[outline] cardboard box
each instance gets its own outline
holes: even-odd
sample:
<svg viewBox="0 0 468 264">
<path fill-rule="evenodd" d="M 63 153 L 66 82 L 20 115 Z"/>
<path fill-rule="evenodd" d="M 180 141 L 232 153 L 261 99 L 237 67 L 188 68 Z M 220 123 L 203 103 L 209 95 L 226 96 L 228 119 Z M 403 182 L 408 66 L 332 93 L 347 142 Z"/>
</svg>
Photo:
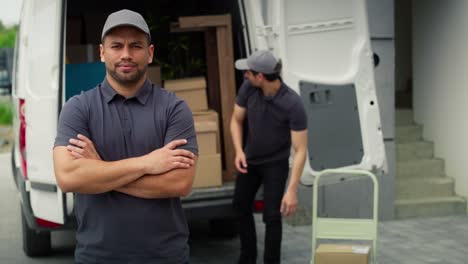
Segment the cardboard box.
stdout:
<svg viewBox="0 0 468 264">
<path fill-rule="evenodd" d="M 66 63 L 75 64 L 85 63 L 100 62 L 100 52 L 99 45 L 89 44 L 85 44 L 87 45 L 68 45 L 66 48 Z"/>
<path fill-rule="evenodd" d="M 219 124 L 219 117 L 217 112 L 213 110 L 209 110 L 205 111 L 199 111 L 193 112 L 193 116 L 195 125 L 195 127 L 197 123 L 204 122 L 215 122 L 216 126 L 216 153 L 220 153 L 221 151 L 220 127 Z M 200 142 L 197 143 L 200 145 Z"/>
<path fill-rule="evenodd" d="M 149 66 L 147 72 L 147 76 L 153 83 L 159 85 L 157 86 L 161 86 L 161 74 L 160 67 L 158 66 L 151 66 L 153 65 Z"/>
<path fill-rule="evenodd" d="M 206 88 L 206 82 L 204 77 L 197 77 L 193 78 L 189 78 L 173 80 L 164 80 L 164 88 L 175 93 L 179 97 L 186 101 L 188 105 L 192 111 L 199 111 L 208 109 L 207 97 Z"/>
<path fill-rule="evenodd" d="M 194 123 L 199 151 L 199 155 L 210 154 L 215 154 L 219 153 L 217 146 L 217 137 L 219 133 L 218 128 L 216 122 L 212 121 L 200 121 Z"/>
<path fill-rule="evenodd" d="M 332 244 L 321 244 L 318 248 L 315 253 L 315 264 L 368 264 L 370 257 L 370 247 L 363 245 L 354 245 Z"/>
<path fill-rule="evenodd" d="M 210 155 L 199 155 L 198 159 L 197 164 L 196 172 L 192 188 L 216 187 L 222 185 L 222 175 L 221 162 L 221 158 L 220 154 L 212 154 Z"/>
</svg>

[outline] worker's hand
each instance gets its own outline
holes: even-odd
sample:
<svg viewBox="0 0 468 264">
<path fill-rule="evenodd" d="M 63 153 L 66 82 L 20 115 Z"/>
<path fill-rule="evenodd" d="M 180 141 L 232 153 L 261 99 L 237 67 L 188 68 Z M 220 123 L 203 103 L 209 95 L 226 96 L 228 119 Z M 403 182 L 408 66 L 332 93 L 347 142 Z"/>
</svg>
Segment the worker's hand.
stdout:
<svg viewBox="0 0 468 264">
<path fill-rule="evenodd" d="M 162 148 L 155 150 L 148 154 L 141 157 L 143 159 L 144 165 L 145 174 L 161 174 L 169 171 L 175 169 L 184 169 L 189 168 L 195 164 L 194 160 L 195 156 L 192 152 L 182 149 L 175 149 L 179 146 L 187 144 L 187 140 L 183 139 L 172 141 Z"/>
<path fill-rule="evenodd" d="M 294 214 L 296 211 L 298 203 L 297 196 L 297 191 L 292 190 L 288 190 L 284 195 L 281 204 L 281 208 L 280 210 L 283 215 L 287 217 Z"/>
<path fill-rule="evenodd" d="M 247 174 L 247 164 L 245 154 L 244 152 L 238 152 L 240 153 L 236 153 L 235 160 L 235 165 L 238 171 L 245 174 L 246 172 Z"/>
<path fill-rule="evenodd" d="M 78 133 L 77 138 L 73 138 L 69 140 L 70 145 L 66 146 L 69 152 L 75 159 L 84 158 L 100 160 L 102 159 L 96 150 L 94 145 L 92 141 L 85 136 Z"/>
</svg>

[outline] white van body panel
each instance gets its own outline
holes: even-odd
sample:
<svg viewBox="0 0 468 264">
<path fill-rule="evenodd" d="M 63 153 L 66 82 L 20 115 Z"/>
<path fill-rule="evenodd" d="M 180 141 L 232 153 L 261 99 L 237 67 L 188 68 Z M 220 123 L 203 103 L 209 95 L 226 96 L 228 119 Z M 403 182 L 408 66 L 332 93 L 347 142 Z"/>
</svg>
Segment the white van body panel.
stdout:
<svg viewBox="0 0 468 264">
<path fill-rule="evenodd" d="M 300 94 L 299 82 L 308 82 L 329 85 L 338 85 L 355 84 L 356 92 L 364 156 L 358 164 L 342 167 L 348 169 L 380 170 L 387 171 L 387 165 L 376 92 L 373 68 L 373 53 L 370 47 L 370 38 L 368 28 L 366 0 L 263 0 L 243 0 L 248 30 L 248 36 L 252 50 L 263 49 L 269 49 L 282 60 L 283 64 L 282 76 L 285 82 Z M 308 158 L 302 178 L 303 183 L 309 184 L 313 182 L 313 176 L 321 170 L 312 168 Z M 262 10 L 266 10 L 266 15 L 262 15 Z"/>
<path fill-rule="evenodd" d="M 52 155 L 52 151 L 57 127 L 58 109 L 59 72 L 61 65 L 60 53 L 61 49 L 62 21 L 62 0 L 45 0 L 43 1 L 25 1 L 24 8 L 28 11 L 23 14 L 22 26 L 27 24 L 28 30 L 20 30 L 25 33 L 20 50 L 20 56 L 26 56 L 24 61 L 20 61 L 21 67 L 19 74 L 21 81 L 18 85 L 22 91 L 20 97 L 25 100 L 26 138 L 26 155 L 28 174 L 28 181 L 26 185 L 29 190 L 32 210 L 35 217 L 61 224 L 64 224 L 63 195 L 58 187 L 55 192 L 41 188 L 34 188 L 36 182 L 45 186 L 56 186 Z"/>
</svg>

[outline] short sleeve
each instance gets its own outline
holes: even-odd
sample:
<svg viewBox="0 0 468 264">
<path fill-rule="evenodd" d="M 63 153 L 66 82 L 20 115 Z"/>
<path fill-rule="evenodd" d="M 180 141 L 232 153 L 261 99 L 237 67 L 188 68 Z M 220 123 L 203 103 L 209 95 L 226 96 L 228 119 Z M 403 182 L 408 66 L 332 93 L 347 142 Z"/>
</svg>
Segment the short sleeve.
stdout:
<svg viewBox="0 0 468 264">
<path fill-rule="evenodd" d="M 289 113 L 289 126 L 291 130 L 297 131 L 301 131 L 307 129 L 307 118 L 304 106 L 302 101 L 298 96 L 296 101 L 293 105 Z"/>
<path fill-rule="evenodd" d="M 190 151 L 196 155 L 198 155 L 198 146 L 196 138 L 196 134 L 194 126 L 193 115 L 191 111 L 185 101 L 178 99 L 169 114 L 168 121 L 168 125 L 165 136 L 164 141 L 164 146 L 172 141 L 180 139 L 187 139 L 187 144 L 177 147 L 180 149 L 184 149 Z"/>
<path fill-rule="evenodd" d="M 89 131 L 88 120 L 87 115 L 85 115 L 86 112 L 78 97 L 75 96 L 65 103 L 61 110 L 57 127 L 57 132 L 55 140 L 54 147 L 59 146 L 68 146 L 70 138 L 76 138 L 79 133 L 89 138 Z"/>
<path fill-rule="evenodd" d="M 236 99 L 236 104 L 240 106 L 246 108 L 247 106 L 247 102 L 249 94 L 250 96 L 250 91 L 251 87 L 248 81 L 249 80 L 244 80 L 244 81 L 239 89 Z"/>
</svg>

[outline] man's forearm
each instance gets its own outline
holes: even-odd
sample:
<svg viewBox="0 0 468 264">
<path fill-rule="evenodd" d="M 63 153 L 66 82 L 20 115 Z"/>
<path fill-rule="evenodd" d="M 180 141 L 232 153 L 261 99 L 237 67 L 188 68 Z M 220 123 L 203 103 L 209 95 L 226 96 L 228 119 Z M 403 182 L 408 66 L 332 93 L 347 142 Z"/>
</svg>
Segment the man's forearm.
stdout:
<svg viewBox="0 0 468 264">
<path fill-rule="evenodd" d="M 231 131 L 232 139 L 235 150 L 237 153 L 243 151 L 242 146 L 242 132 L 243 128 L 242 123 L 233 118 L 231 121 L 231 127 L 230 125 Z"/>
<path fill-rule="evenodd" d="M 306 150 L 303 150 L 296 152 L 294 156 L 293 163 L 291 171 L 291 175 L 288 187 L 288 192 L 289 190 L 293 191 L 297 191 L 297 190 L 299 186 L 300 177 L 301 177 L 305 162 L 306 158 Z"/>
<path fill-rule="evenodd" d="M 154 199 L 163 198 L 180 197 L 188 195 L 191 190 L 195 169 L 195 165 L 187 169 L 177 169 L 158 175 L 146 175 L 115 190 L 135 197 L 146 199 Z"/>
<path fill-rule="evenodd" d="M 143 165 L 138 158 L 131 158 L 118 161 L 109 162 L 91 159 L 81 159 L 69 160 L 66 166 L 56 167 L 55 170 L 58 184 L 63 192 L 74 192 L 90 194 L 96 194 L 110 191 L 125 185 L 136 180 L 145 174 Z M 57 163 L 57 159 L 71 159 L 67 149 L 63 150 L 54 150 L 54 159 Z"/>
<path fill-rule="evenodd" d="M 189 168 L 183 169 L 175 169 L 162 174 L 152 175 L 146 175 L 115 190 L 136 197 L 146 199 L 154 199 L 163 198 L 180 197 L 188 195 L 191 190 L 196 170 L 196 165 L 197 157 L 195 157 L 194 165 Z"/>
</svg>

